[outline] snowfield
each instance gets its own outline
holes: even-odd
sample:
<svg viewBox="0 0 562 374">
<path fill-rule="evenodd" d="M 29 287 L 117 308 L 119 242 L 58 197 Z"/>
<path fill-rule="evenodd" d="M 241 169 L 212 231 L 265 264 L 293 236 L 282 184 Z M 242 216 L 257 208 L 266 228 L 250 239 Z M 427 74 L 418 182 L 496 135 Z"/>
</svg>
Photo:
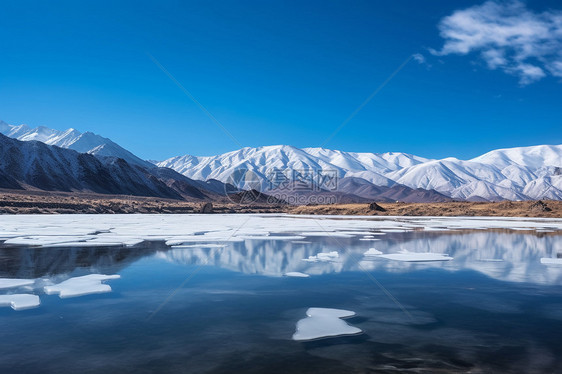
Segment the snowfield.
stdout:
<svg viewBox="0 0 562 374">
<path fill-rule="evenodd" d="M 232 183 L 243 189 L 255 188 L 257 183 L 261 183 L 262 190 L 275 190 L 275 169 L 291 179 L 293 170 L 303 175 L 321 176 L 337 175 L 337 185 L 329 186 L 327 190 L 353 194 L 371 199 L 370 187 L 387 188 L 404 186 L 414 189 L 436 190 L 440 195 L 463 200 L 495 200 L 562 199 L 562 145 L 543 145 L 494 150 L 470 160 L 461 160 L 451 157 L 439 160 L 429 159 L 401 152 L 371 153 L 359 153 L 317 148 L 298 148 L 286 145 L 275 146 L 249 147 L 215 156 L 201 157 L 189 155 L 173 157 L 155 164 L 160 167 L 170 168 L 192 179 L 201 181 L 216 180 L 227 183 Z M 74 129 L 60 131 L 44 127 L 31 128 L 25 125 L 14 126 L 0 121 L 0 133 L 22 141 L 38 140 L 44 143 L 98 156 L 109 156 L 121 158 L 133 165 L 151 168 L 154 164 L 141 159 L 111 140 L 89 132 L 82 133 Z M 233 173 L 237 170 L 250 170 L 255 178 L 232 180 Z"/>
<path fill-rule="evenodd" d="M 188 155 L 175 157 L 159 162 L 158 166 L 171 168 L 190 178 L 202 180 L 216 179 L 226 183 L 235 169 L 251 170 L 262 182 L 265 190 L 271 185 L 272 170 L 293 170 L 312 173 L 336 173 L 339 178 L 359 178 L 375 185 L 389 187 L 396 184 L 436 191 L 455 199 L 478 200 L 491 200 L 562 199 L 562 145 L 545 145 L 495 150 L 473 159 L 464 161 L 452 157 L 439 160 L 432 160 L 400 152 L 376 153 L 358 153 L 316 148 L 300 148 L 285 145 L 251 148 L 249 147 L 216 156 L 202 157 Z M 241 184 L 240 189 L 249 187 Z"/>
</svg>

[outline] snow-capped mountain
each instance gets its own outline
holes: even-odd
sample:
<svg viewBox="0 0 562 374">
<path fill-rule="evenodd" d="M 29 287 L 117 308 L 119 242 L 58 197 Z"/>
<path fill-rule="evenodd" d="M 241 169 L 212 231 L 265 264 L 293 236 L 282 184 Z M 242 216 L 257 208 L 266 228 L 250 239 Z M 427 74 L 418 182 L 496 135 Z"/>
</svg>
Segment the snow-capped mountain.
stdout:
<svg viewBox="0 0 562 374">
<path fill-rule="evenodd" d="M 181 199 L 180 193 L 169 187 L 162 181 L 154 177 L 147 169 L 129 164 L 122 159 L 114 158 L 106 158 L 102 160 L 92 155 L 58 147 L 50 146 L 38 141 L 19 141 L 0 134 L 0 188 L 21 189 L 32 187 L 48 191 L 85 191 L 110 194 L 119 194 L 162 197 Z"/>
<path fill-rule="evenodd" d="M 33 140 L 21 141 L 0 134 L 0 188 L 19 190 L 34 189 L 49 191 L 75 191 L 159 197 L 199 201 L 216 199 L 225 194 L 229 187 L 218 181 L 205 182 L 192 180 L 171 169 L 158 167 L 148 162 L 148 167 L 128 162 L 122 158 L 97 154 L 83 153 Z M 38 131 L 38 135 L 44 135 L 50 131 Z M 0 131 L 4 124 L 0 122 Z M 231 188 L 235 193 L 238 189 Z"/>
<path fill-rule="evenodd" d="M 367 182 L 376 186 L 391 187 L 395 185 L 402 185 L 414 189 L 433 190 L 452 198 L 462 200 L 487 200 L 562 199 L 562 145 L 550 146 L 546 145 L 495 150 L 468 161 L 451 158 L 433 160 L 403 153 L 357 153 L 337 151 L 320 148 L 299 148 L 281 145 L 253 148 L 246 148 L 216 156 L 206 157 L 199 157 L 188 155 L 176 157 L 157 163 L 158 166 L 171 168 L 191 178 L 205 180 L 209 178 L 232 182 L 232 176 L 235 170 L 245 169 L 250 171 L 261 180 L 264 188 L 275 184 L 272 178 L 276 171 L 295 171 L 312 174 L 317 173 L 326 174 L 335 173 L 339 179 L 354 178 L 354 185 L 363 185 Z M 238 182 L 240 188 L 248 187 L 246 179 Z"/>
<path fill-rule="evenodd" d="M 180 182 L 219 193 L 224 189 L 224 183 L 231 184 L 238 188 L 249 189 L 258 187 L 265 191 L 279 190 L 279 176 L 291 181 L 313 178 L 321 189 L 366 199 L 382 201 L 400 200 L 407 201 L 441 201 L 448 198 L 463 200 L 489 200 L 562 199 L 562 145 L 545 145 L 495 150 L 470 160 L 460 160 L 452 157 L 439 160 L 428 159 L 400 152 L 376 153 L 362 153 L 346 152 L 321 148 L 300 148 L 284 145 L 277 146 L 249 147 L 215 156 L 203 157 L 188 155 L 174 157 L 154 164 L 158 166 L 172 169 L 190 179 Z M 32 129 L 25 125 L 13 126 L 0 121 L 0 133 L 24 141 L 35 140 L 84 153 L 121 158 L 132 164 L 149 169 L 154 167 L 153 163 L 141 159 L 112 141 L 90 132 L 81 133 L 73 129 L 62 131 L 41 127 Z M 318 181 L 327 176 L 335 176 L 339 183 L 327 187 Z M 158 171 L 171 183 L 166 171 Z M 248 170 L 251 174 L 240 174 L 239 170 Z"/>
<path fill-rule="evenodd" d="M 149 168 L 154 166 L 152 164 L 141 159 L 112 141 L 108 139 L 90 132 L 82 133 L 72 128 L 62 131 L 56 130 L 41 126 L 34 128 L 24 125 L 12 126 L 0 120 L 0 133 L 12 138 L 22 141 L 29 141 L 34 140 L 42 142 L 46 144 L 74 150 L 81 153 L 89 153 L 98 156 L 105 156 L 122 158 L 129 163 Z"/>
<path fill-rule="evenodd" d="M 193 179 L 205 180 L 212 178 L 226 182 L 232 175 L 235 170 L 243 169 L 248 170 L 269 183 L 275 171 L 293 171 L 297 172 L 302 171 L 337 173 L 337 178 L 352 177 L 362 178 L 378 186 L 393 186 L 396 182 L 384 176 L 384 174 L 407 167 L 425 162 L 427 159 L 402 153 L 371 154 L 367 153 L 353 153 L 316 148 L 308 148 L 300 149 L 292 146 L 281 145 L 253 148 L 248 147 L 216 156 L 200 157 L 188 155 L 176 157 L 157 163 L 158 166 L 171 168 Z M 243 183 L 240 187 L 246 187 Z"/>
</svg>

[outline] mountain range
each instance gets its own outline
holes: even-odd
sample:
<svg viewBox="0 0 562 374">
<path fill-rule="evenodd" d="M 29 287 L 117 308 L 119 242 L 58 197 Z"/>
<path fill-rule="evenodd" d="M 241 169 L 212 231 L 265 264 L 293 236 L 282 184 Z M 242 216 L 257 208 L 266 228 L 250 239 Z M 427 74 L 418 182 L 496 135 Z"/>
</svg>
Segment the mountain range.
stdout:
<svg viewBox="0 0 562 374">
<path fill-rule="evenodd" d="M 255 147 L 249 147 L 215 156 L 202 157 L 187 155 L 174 157 L 158 162 L 145 161 L 108 139 L 90 132 L 82 133 L 74 129 L 60 131 L 43 127 L 31 128 L 25 125 L 15 126 L 0 121 L 0 133 L 21 141 L 38 141 L 58 149 L 63 148 L 93 157 L 112 173 L 131 173 L 137 181 L 139 170 L 149 177 L 149 181 L 158 181 L 177 194 L 203 200 L 245 189 L 257 188 L 270 194 L 309 195 L 334 195 L 341 202 L 390 201 L 422 202 L 456 200 L 485 201 L 541 199 L 562 199 L 562 145 L 544 145 L 495 150 L 470 160 L 460 160 L 452 157 L 438 160 L 398 152 L 376 153 L 358 153 L 316 148 L 298 148 L 286 145 Z M 0 186 L 14 186 L 28 180 L 7 170 L 4 161 L 0 170 Z M 67 170 L 59 164 L 56 170 L 71 176 L 76 169 L 73 165 Z M 37 166 L 38 160 L 35 164 L 11 159 L 21 163 L 21 171 Z M 158 195 L 156 186 L 144 181 L 152 196 Z M 36 144 L 35 151 L 47 152 Z M 29 146 L 20 145 L 28 152 L 32 152 Z M 69 181 L 68 189 L 78 186 Z M 116 164 L 122 165 L 117 171 Z M 91 188 L 91 180 L 86 187 Z"/>
<path fill-rule="evenodd" d="M 188 200 L 205 201 L 219 198 L 232 188 L 218 181 L 195 181 L 170 169 L 158 167 L 150 162 L 144 161 L 110 140 L 91 133 L 81 133 L 75 130 L 59 131 L 41 127 L 32 130 L 25 126 L 12 126 L 0 121 L 0 188 L 19 190 L 30 189 L 70 192 L 76 191 L 109 194 L 144 196 Z M 19 138 L 13 139 L 1 133 Z"/>
<path fill-rule="evenodd" d="M 147 161 L 141 159 L 112 141 L 108 139 L 90 132 L 82 133 L 72 128 L 62 131 L 56 130 L 41 126 L 35 128 L 31 128 L 24 124 L 17 126 L 12 126 L 0 120 L 0 133 L 12 138 L 22 141 L 39 141 L 46 144 L 74 150 L 81 153 L 87 153 L 96 156 L 104 156 L 117 157 L 125 160 L 130 164 L 138 165 L 147 168 L 155 166 Z"/>
<path fill-rule="evenodd" d="M 291 146 L 282 145 L 253 148 L 246 148 L 216 156 L 198 157 L 189 155 L 174 157 L 158 163 L 158 166 L 171 168 L 193 179 L 203 179 L 211 178 L 223 181 L 229 180 L 234 170 L 242 168 L 249 170 L 264 182 L 264 188 L 276 185 L 272 179 L 277 170 L 296 170 L 304 174 L 336 174 L 338 179 L 337 190 L 371 198 L 373 194 L 365 190 L 382 189 L 387 192 L 398 187 L 430 193 L 434 201 L 438 200 L 436 193 L 452 199 L 478 201 L 545 199 L 562 199 L 562 145 L 545 145 L 495 150 L 470 160 L 464 161 L 452 157 L 439 160 L 428 159 L 404 153 L 357 153 L 317 148 L 296 148 Z M 243 183 L 237 187 L 245 187 Z"/>
</svg>

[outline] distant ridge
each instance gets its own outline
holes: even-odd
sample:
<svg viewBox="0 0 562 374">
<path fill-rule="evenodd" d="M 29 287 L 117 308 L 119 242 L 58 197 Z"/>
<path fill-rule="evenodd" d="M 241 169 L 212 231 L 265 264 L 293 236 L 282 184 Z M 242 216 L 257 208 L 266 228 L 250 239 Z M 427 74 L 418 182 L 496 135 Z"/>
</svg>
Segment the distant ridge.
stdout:
<svg viewBox="0 0 562 374">
<path fill-rule="evenodd" d="M 82 133 L 72 128 L 62 131 L 56 130 L 41 126 L 35 128 L 31 128 L 26 125 L 12 126 L 0 120 L 0 133 L 12 138 L 22 141 L 29 141 L 34 140 L 42 142 L 46 144 L 74 150 L 81 153 L 87 153 L 98 156 L 108 156 L 121 158 L 129 163 L 149 168 L 153 165 L 149 162 L 141 159 L 112 141 L 108 139 L 90 132 Z"/>
<path fill-rule="evenodd" d="M 205 200 L 216 199 L 220 194 L 205 188 L 205 183 L 196 182 L 170 169 L 160 168 L 150 164 L 150 168 L 128 163 L 124 159 L 116 157 L 96 156 L 50 145 L 37 141 L 19 141 L 0 134 L 0 188 L 15 190 L 37 189 L 47 191 L 78 192 L 156 197 L 184 200 Z"/>
<path fill-rule="evenodd" d="M 173 157 L 160 162 L 143 160 L 107 138 L 88 132 L 82 133 L 74 129 L 60 131 L 42 127 L 31 128 L 25 125 L 15 126 L 0 121 L 0 133 L 24 141 L 37 140 L 47 144 L 71 149 L 96 156 L 102 161 L 106 156 L 122 159 L 128 163 L 151 171 L 153 177 L 180 193 L 187 193 L 202 199 L 215 195 L 235 194 L 238 189 L 253 189 L 258 182 L 263 193 L 282 192 L 286 194 L 304 196 L 308 195 L 335 196 L 339 202 L 389 201 L 422 202 L 432 202 L 456 200 L 468 201 L 530 200 L 539 199 L 562 200 L 562 145 L 543 145 L 495 150 L 469 160 L 460 160 L 452 157 L 436 160 L 398 152 L 376 153 L 359 153 L 317 148 L 298 148 L 286 145 L 248 147 L 216 156 L 202 157 L 187 155 Z M 303 175 L 336 175 L 337 185 L 310 192 L 296 191 L 280 191 L 272 176 L 274 170 L 284 173 L 292 180 L 291 172 Z M 247 170 L 253 178 L 233 181 L 231 176 L 240 170 Z M 14 186 L 14 180 L 10 174 L 0 172 L 0 183 Z M 158 170 L 155 166 L 172 169 L 176 172 Z"/>
<path fill-rule="evenodd" d="M 158 166 L 171 168 L 193 179 L 213 178 L 225 182 L 235 170 L 241 168 L 249 170 L 261 179 L 265 188 L 271 184 L 271 170 L 298 170 L 311 173 L 336 173 L 340 181 L 338 188 L 339 192 L 353 193 L 361 197 L 383 201 L 387 199 L 410 200 L 412 191 L 403 190 L 402 194 L 387 194 L 382 190 L 377 194 L 376 189 L 382 187 L 404 186 L 418 191 L 416 201 L 436 201 L 438 195 L 451 199 L 473 201 L 552 199 L 562 200 L 562 145 L 544 145 L 495 150 L 473 159 L 465 161 L 454 158 L 434 160 L 399 152 L 381 153 L 355 153 L 316 148 L 299 148 L 283 145 L 241 149 L 212 157 L 200 157 L 188 155 L 175 157 L 159 162 Z"/>
</svg>

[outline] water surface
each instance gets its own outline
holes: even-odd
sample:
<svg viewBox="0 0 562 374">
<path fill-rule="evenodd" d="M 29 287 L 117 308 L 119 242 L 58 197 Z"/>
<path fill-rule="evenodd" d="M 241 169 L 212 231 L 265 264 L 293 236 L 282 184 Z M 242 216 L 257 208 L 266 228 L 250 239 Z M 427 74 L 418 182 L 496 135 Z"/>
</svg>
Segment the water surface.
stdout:
<svg viewBox="0 0 562 374">
<path fill-rule="evenodd" d="M 529 373 L 562 372 L 562 266 L 541 265 L 541 258 L 562 258 L 562 237 L 550 232 L 494 230 L 478 230 L 385 232 L 374 228 L 371 234 L 331 236 L 298 232 L 282 232 L 288 239 L 251 238 L 235 241 L 218 240 L 185 242 L 183 247 L 172 248 L 159 239 L 131 246 L 59 247 L 52 248 L 4 245 L 0 249 L 0 278 L 36 278 L 36 287 L 2 290 L 2 294 L 27 292 L 40 295 L 41 305 L 34 309 L 17 311 L 0 307 L 0 373 L 153 373 L 370 373 L 374 372 Z M 340 308 L 357 312 L 347 323 L 364 331 L 361 335 L 302 342 L 291 340 L 296 324 L 310 307 Z M 40 286 L 91 273 L 119 274 L 122 278 L 109 281 L 112 292 L 65 299 L 45 294 Z M 446 262 L 406 263 L 362 256 L 372 246 L 384 253 L 403 251 L 446 253 L 454 259 Z M 328 262 L 306 262 L 301 259 L 336 250 L 339 258 Z M 290 278 L 282 275 L 294 271 L 310 274 L 310 278 Z M 225 245 L 206 247 L 207 243 Z"/>
</svg>

